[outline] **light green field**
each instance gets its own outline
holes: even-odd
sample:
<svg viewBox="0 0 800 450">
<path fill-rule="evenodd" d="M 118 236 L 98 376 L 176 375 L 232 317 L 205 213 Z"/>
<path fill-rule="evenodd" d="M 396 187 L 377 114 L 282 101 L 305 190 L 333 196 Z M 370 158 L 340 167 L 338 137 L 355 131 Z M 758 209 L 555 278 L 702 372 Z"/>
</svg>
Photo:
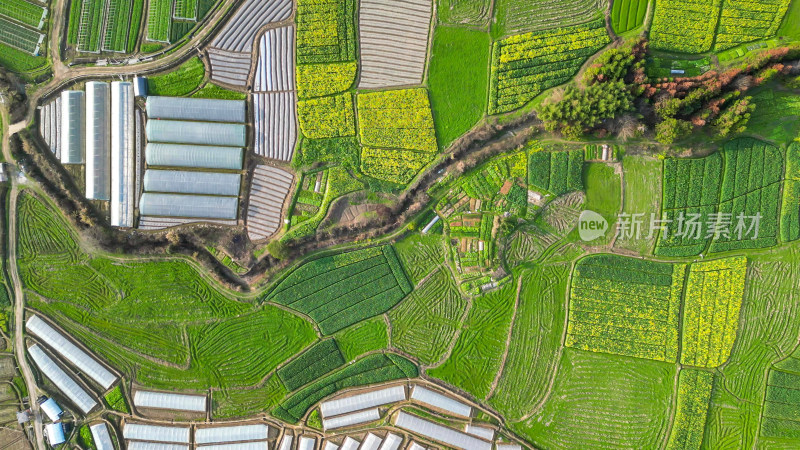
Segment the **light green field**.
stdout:
<svg viewBox="0 0 800 450">
<path fill-rule="evenodd" d="M 624 191 L 623 213 L 631 215 L 636 214 L 642 214 L 641 237 L 634 239 L 626 239 L 620 238 L 615 242 L 615 247 L 635 251 L 643 255 L 651 254 L 653 247 L 658 236 L 658 229 L 655 230 L 650 238 L 651 214 L 655 214 L 656 219 L 660 219 L 661 183 L 661 177 L 662 165 L 660 161 L 654 158 L 625 155 L 623 159 Z M 652 225 L 657 228 L 657 223 Z"/>
<path fill-rule="evenodd" d="M 591 245 L 603 245 L 610 242 L 616 229 L 617 218 L 620 211 L 620 205 L 621 199 L 620 194 L 621 184 L 619 175 L 615 174 L 613 168 L 603 163 L 590 163 L 584 165 L 583 181 L 586 194 L 585 209 L 593 211 L 601 215 L 607 220 L 609 227 L 605 237 L 592 241 Z"/>
</svg>

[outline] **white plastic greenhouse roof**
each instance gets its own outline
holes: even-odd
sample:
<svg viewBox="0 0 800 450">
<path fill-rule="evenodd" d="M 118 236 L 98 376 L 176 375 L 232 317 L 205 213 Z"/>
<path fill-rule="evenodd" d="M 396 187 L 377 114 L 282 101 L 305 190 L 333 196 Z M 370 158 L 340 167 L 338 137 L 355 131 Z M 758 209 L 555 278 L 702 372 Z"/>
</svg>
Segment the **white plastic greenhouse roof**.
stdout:
<svg viewBox="0 0 800 450">
<path fill-rule="evenodd" d="M 131 83 L 125 82 L 111 82 L 111 178 L 110 207 L 111 225 L 121 227 L 132 227 L 134 217 L 134 164 L 134 119 L 133 115 L 134 105 L 134 97 Z"/>
<path fill-rule="evenodd" d="M 398 449 L 402 443 L 403 439 L 402 437 L 398 435 L 393 433 L 389 433 L 384 440 L 379 449 L 380 450 L 398 450 Z"/>
<path fill-rule="evenodd" d="M 268 439 L 269 427 L 265 424 L 251 424 L 247 425 L 242 425 L 206 428 L 198 428 L 195 432 L 195 442 L 199 445 L 213 444 L 231 442 L 260 440 L 264 440 Z"/>
<path fill-rule="evenodd" d="M 63 413 L 63 411 L 52 397 L 45 401 L 40 404 L 41 409 L 47 416 L 52 422 L 58 421 Z"/>
<path fill-rule="evenodd" d="M 364 440 L 360 450 L 378 450 L 382 439 L 378 436 L 372 433 L 368 433 L 367 437 Z"/>
<path fill-rule="evenodd" d="M 150 192 L 159 192 L 234 196 L 238 196 L 240 191 L 241 176 L 237 173 L 220 173 L 166 170 L 146 170 L 144 177 L 144 190 Z"/>
<path fill-rule="evenodd" d="M 446 444 L 453 447 L 468 450 L 492 450 L 492 444 L 459 431 L 420 418 L 402 411 L 399 411 L 395 425 L 398 427 L 433 440 Z"/>
<path fill-rule="evenodd" d="M 204 145 L 225 146 L 244 147 L 246 143 L 246 126 L 241 124 L 194 122 L 167 120 L 148 120 L 146 127 L 147 138 L 149 142 L 182 143 Z"/>
<path fill-rule="evenodd" d="M 279 448 L 279 450 L 291 450 L 293 440 L 293 436 L 291 435 L 284 435 L 281 440 Z"/>
<path fill-rule="evenodd" d="M 99 423 L 89 427 L 97 450 L 114 450 L 113 442 L 112 441 L 107 427 L 105 423 Z"/>
<path fill-rule="evenodd" d="M 312 437 L 305 436 L 301 436 L 298 441 L 297 450 L 313 450 L 315 447 L 316 438 Z"/>
<path fill-rule="evenodd" d="M 201 450 L 268 450 L 268 443 L 265 441 L 260 441 L 258 442 L 227 443 L 223 444 L 212 445 L 196 447 L 196 449 Z"/>
<path fill-rule="evenodd" d="M 499 450 L 522 450 L 522 448 L 519 444 L 501 443 L 497 443 L 496 445 L 496 449 Z"/>
<path fill-rule="evenodd" d="M 407 450 L 427 450 L 425 447 L 415 442 L 411 442 Z"/>
<path fill-rule="evenodd" d="M 146 107 L 147 114 L 149 119 L 166 119 L 187 120 L 209 122 L 228 122 L 245 123 L 245 101 L 237 100 L 203 99 L 191 98 L 151 96 L 147 98 Z"/>
<path fill-rule="evenodd" d="M 320 406 L 320 412 L 325 417 L 338 415 L 400 401 L 405 400 L 406 396 L 405 387 L 401 385 L 382 389 L 324 402 Z"/>
<path fill-rule="evenodd" d="M 176 410 L 202 412 L 206 411 L 206 397 L 202 395 L 193 395 L 170 393 L 147 391 L 138 390 L 134 392 L 133 403 L 137 407 Z"/>
<path fill-rule="evenodd" d="M 339 450 L 340 446 L 330 441 L 326 441 L 323 447 L 323 450 Z"/>
<path fill-rule="evenodd" d="M 478 426 L 470 424 L 467 424 L 465 428 L 465 432 L 472 435 L 488 440 L 493 440 L 494 438 L 495 431 L 489 427 L 483 426 Z"/>
<path fill-rule="evenodd" d="M 98 404 L 80 385 L 65 372 L 40 348 L 38 344 L 35 344 L 28 349 L 30 356 L 45 376 L 53 382 L 60 391 L 64 393 L 83 413 L 88 413 Z"/>
<path fill-rule="evenodd" d="M 243 149 L 236 147 L 208 146 L 182 145 L 178 144 L 148 143 L 145 150 L 145 158 L 148 166 L 184 167 L 218 169 L 241 170 L 243 163 Z"/>
<path fill-rule="evenodd" d="M 44 430 L 49 442 L 50 446 L 54 447 L 65 442 L 65 438 L 63 426 L 64 425 L 60 422 L 56 423 L 51 423 L 46 425 Z"/>
<path fill-rule="evenodd" d="M 39 317 L 33 314 L 26 322 L 26 329 L 30 332 L 37 336 L 57 353 L 92 379 L 105 389 L 110 388 L 112 384 L 116 381 L 117 377 L 99 363 L 98 361 L 74 344 L 66 337 Z"/>
<path fill-rule="evenodd" d="M 81 91 L 63 91 L 61 94 L 61 118 L 62 122 L 61 127 L 61 162 L 65 164 L 79 164 L 83 162 L 84 140 L 84 93 Z"/>
<path fill-rule="evenodd" d="M 449 397 L 416 384 L 412 390 L 411 395 L 411 399 L 416 400 L 421 403 L 446 411 L 458 416 L 470 417 L 471 413 L 471 408 L 470 406 L 455 400 Z"/>
<path fill-rule="evenodd" d="M 123 437 L 128 440 L 139 440 L 172 443 L 183 443 L 188 444 L 190 441 L 190 431 L 189 427 L 179 427 L 152 425 L 132 423 L 126 423 L 123 428 Z"/>
<path fill-rule="evenodd" d="M 226 219 L 237 219 L 238 197 L 224 197 L 193 195 L 152 193 L 146 192 L 141 195 L 140 206 L 140 215 L 147 216 L 182 217 L 195 218 Z"/>
<path fill-rule="evenodd" d="M 110 196 L 110 93 L 109 83 L 92 81 L 86 83 L 86 165 L 85 169 L 86 195 L 87 199 L 108 200 Z"/>
<path fill-rule="evenodd" d="M 340 449 L 343 450 L 356 450 L 360 447 L 360 442 L 349 436 L 347 437 L 346 437 Z"/>
<path fill-rule="evenodd" d="M 354 413 L 331 418 L 323 419 L 322 423 L 325 430 L 339 428 L 378 420 L 380 416 L 378 409 L 374 408 L 369 410 L 361 411 Z"/>
<path fill-rule="evenodd" d="M 166 443 L 143 442 L 137 441 L 130 441 L 127 445 L 127 450 L 189 450 L 189 445 L 174 444 Z"/>
</svg>

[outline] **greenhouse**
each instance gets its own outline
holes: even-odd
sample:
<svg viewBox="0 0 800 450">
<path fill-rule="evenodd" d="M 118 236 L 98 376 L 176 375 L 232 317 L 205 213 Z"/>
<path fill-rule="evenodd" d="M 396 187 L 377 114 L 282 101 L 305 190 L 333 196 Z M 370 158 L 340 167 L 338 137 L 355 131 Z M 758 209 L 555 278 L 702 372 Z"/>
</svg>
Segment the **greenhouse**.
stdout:
<svg viewBox="0 0 800 450">
<path fill-rule="evenodd" d="M 230 196 L 238 196 L 240 191 L 241 177 L 239 173 L 220 173 L 165 170 L 146 170 L 144 177 L 144 191 L 149 192 L 179 193 Z"/>
<path fill-rule="evenodd" d="M 105 389 L 109 389 L 116 380 L 118 378 L 104 367 L 92 357 L 73 343 L 53 327 L 36 315 L 32 315 L 26 323 L 26 329 L 38 337 L 44 343 L 90 378 L 96 382 Z"/>
<path fill-rule="evenodd" d="M 84 93 L 81 91 L 63 91 L 61 95 L 62 99 L 61 104 L 61 132 L 60 136 L 61 140 L 61 162 L 64 164 L 79 164 L 83 162 L 84 140 Z"/>
<path fill-rule="evenodd" d="M 134 405 L 138 408 L 150 408 L 176 410 L 202 412 L 206 411 L 206 397 L 201 395 L 193 395 L 146 391 L 139 390 L 134 393 L 133 400 Z"/>
<path fill-rule="evenodd" d="M 195 432 L 195 441 L 197 445 L 215 444 L 229 442 L 249 441 L 260 440 L 268 440 L 269 427 L 265 424 L 249 424 L 247 425 L 241 425 L 205 428 L 198 428 Z"/>
<path fill-rule="evenodd" d="M 312 450 L 315 448 L 316 438 L 308 436 L 301 436 L 298 442 L 297 450 Z"/>
<path fill-rule="evenodd" d="M 400 411 L 397 417 L 395 425 L 412 433 L 420 435 L 432 440 L 444 443 L 452 447 L 477 450 L 492 450 L 492 444 L 461 432 L 418 417 L 408 413 Z"/>
<path fill-rule="evenodd" d="M 237 215 L 238 197 L 223 197 L 192 195 L 149 193 L 145 192 L 141 197 L 140 204 L 140 214 L 146 216 L 157 216 L 176 217 L 222 219 L 235 219 Z"/>
<path fill-rule="evenodd" d="M 333 416 L 343 414 L 405 400 L 406 395 L 404 386 L 395 386 L 355 395 L 339 399 L 323 402 L 320 406 L 320 412 L 325 417 Z"/>
<path fill-rule="evenodd" d="M 269 448 L 267 441 L 258 441 L 256 442 L 247 442 L 231 443 L 219 444 L 197 447 L 198 450 L 268 450 Z"/>
<path fill-rule="evenodd" d="M 32 359 L 43 374 L 76 406 L 85 414 L 92 410 L 98 404 L 76 381 L 65 372 L 43 351 L 39 345 L 35 344 L 27 349 Z"/>
<path fill-rule="evenodd" d="M 225 123 L 191 122 L 167 120 L 147 120 L 146 130 L 148 141 L 154 142 L 178 143 L 221 146 L 245 147 L 246 143 L 246 125 Z"/>
<path fill-rule="evenodd" d="M 292 446 L 293 438 L 293 436 L 285 433 L 281 440 L 278 449 L 281 450 L 291 450 Z"/>
<path fill-rule="evenodd" d="M 372 422 L 380 419 L 379 409 L 377 408 L 367 410 L 322 420 L 323 430 L 327 430 L 345 427 L 363 423 Z"/>
<path fill-rule="evenodd" d="M 133 115 L 134 107 L 134 97 L 131 83 L 125 82 L 112 82 L 111 87 L 111 200 L 110 204 L 111 220 L 111 225 L 119 227 L 132 227 L 134 215 L 134 184 L 135 178 L 134 165 L 134 119 Z"/>
<path fill-rule="evenodd" d="M 190 441 L 190 427 L 180 427 L 151 425 L 131 423 L 126 423 L 123 428 L 123 437 L 128 440 L 137 440 L 152 441 L 170 443 L 183 443 L 188 444 Z"/>
<path fill-rule="evenodd" d="M 350 436 L 347 436 L 344 441 L 340 449 L 341 450 L 358 450 L 358 449 L 361 444 L 361 442 L 355 439 Z"/>
<path fill-rule="evenodd" d="M 146 107 L 148 119 L 165 119 L 186 120 L 206 122 L 228 122 L 245 123 L 245 102 L 241 100 L 226 100 L 152 96 L 147 98 Z"/>
<path fill-rule="evenodd" d="M 149 143 L 145 149 L 145 158 L 148 166 L 183 167 L 236 170 L 240 170 L 243 165 L 243 149 L 235 147 L 200 146 L 173 144 Z"/>
<path fill-rule="evenodd" d="M 457 401 L 439 393 L 418 385 L 413 388 L 411 395 L 411 399 L 423 404 L 445 411 L 457 416 L 470 417 L 471 413 L 471 407 L 463 403 Z"/>
<path fill-rule="evenodd" d="M 90 430 L 97 450 L 114 450 L 114 446 L 111 439 L 107 426 L 103 422 L 90 426 Z"/>
<path fill-rule="evenodd" d="M 393 433 L 389 433 L 384 440 L 379 450 L 397 450 L 400 446 L 403 440 L 401 436 Z"/>
<path fill-rule="evenodd" d="M 86 82 L 86 168 L 85 172 L 86 182 L 86 198 L 97 200 L 108 200 L 110 195 L 110 181 L 109 176 L 110 160 L 110 95 L 109 84 L 104 82 Z"/>
<path fill-rule="evenodd" d="M 150 442 L 130 441 L 127 446 L 127 450 L 189 450 L 189 445 L 174 444 L 160 443 Z"/>
</svg>

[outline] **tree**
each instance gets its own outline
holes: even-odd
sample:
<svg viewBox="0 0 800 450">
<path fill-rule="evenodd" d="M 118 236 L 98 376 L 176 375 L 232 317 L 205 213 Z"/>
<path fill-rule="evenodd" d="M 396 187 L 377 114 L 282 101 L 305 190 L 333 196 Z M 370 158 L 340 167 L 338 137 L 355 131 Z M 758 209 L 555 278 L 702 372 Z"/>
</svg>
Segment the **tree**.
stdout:
<svg viewBox="0 0 800 450">
<path fill-rule="evenodd" d="M 267 246 L 267 250 L 270 254 L 270 255 L 279 260 L 286 259 L 289 255 L 289 250 L 287 246 L 281 241 L 276 239 L 270 242 Z"/>
<path fill-rule="evenodd" d="M 575 138 L 581 135 L 585 129 L 597 126 L 601 121 L 615 117 L 617 114 L 631 110 L 633 106 L 633 97 L 622 80 L 613 82 L 593 84 L 582 90 L 572 86 L 567 87 L 560 101 L 547 103 L 538 109 L 539 117 L 548 131 L 560 131 L 565 137 Z"/>
<path fill-rule="evenodd" d="M 745 97 L 737 101 L 722 113 L 713 123 L 715 133 L 721 137 L 726 137 L 731 134 L 738 134 L 744 132 L 751 116 L 752 112 L 755 110 L 756 106 L 752 101 L 752 97 Z"/>
<path fill-rule="evenodd" d="M 663 144 L 671 144 L 690 133 L 692 129 L 692 125 L 690 122 L 672 118 L 667 118 L 656 125 L 656 140 Z"/>
</svg>

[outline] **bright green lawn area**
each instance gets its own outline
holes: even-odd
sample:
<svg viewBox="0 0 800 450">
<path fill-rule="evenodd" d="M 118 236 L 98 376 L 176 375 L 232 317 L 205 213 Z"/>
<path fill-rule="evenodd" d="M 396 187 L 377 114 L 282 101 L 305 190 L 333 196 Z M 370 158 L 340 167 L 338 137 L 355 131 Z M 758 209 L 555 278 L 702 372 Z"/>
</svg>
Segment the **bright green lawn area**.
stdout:
<svg viewBox="0 0 800 450">
<path fill-rule="evenodd" d="M 511 428 L 541 448 L 622 448 L 653 449 L 660 448 L 668 429 L 676 368 L 674 364 L 620 356 L 587 352 L 565 347 L 552 392 L 541 410 L 525 421 L 512 424 Z"/>
<path fill-rule="evenodd" d="M 435 28 L 429 75 L 429 86 L 435 126 L 440 146 L 445 149 L 457 138 L 473 127 L 483 116 L 486 107 L 488 91 L 488 70 L 490 47 L 490 40 L 487 33 L 465 28 L 445 26 L 439 26 Z"/>
<path fill-rule="evenodd" d="M 796 1 L 791 1 L 789 8 L 779 29 L 777 35 L 793 40 L 800 40 L 800 2 Z"/>
<path fill-rule="evenodd" d="M 800 134 L 800 95 L 796 95 L 788 91 L 775 90 L 775 85 L 769 85 L 754 96 L 756 107 L 747 127 L 747 132 L 751 133 L 780 145 L 790 142 Z"/>
<path fill-rule="evenodd" d="M 491 386 L 500 369 L 500 365 L 503 357 L 516 299 L 516 280 L 509 280 L 503 287 L 474 299 L 461 332 L 448 359 L 441 365 L 428 371 L 429 375 L 449 383 L 470 393 L 479 399 L 484 399 L 490 392 Z"/>
<path fill-rule="evenodd" d="M 210 82 L 191 95 L 191 97 L 196 98 L 218 99 L 237 100 L 244 100 L 247 98 L 247 94 L 227 89 L 219 86 Z"/>
<path fill-rule="evenodd" d="M 148 94 L 156 96 L 183 96 L 187 95 L 198 88 L 202 83 L 205 77 L 205 68 L 202 62 L 198 57 L 194 57 L 183 64 L 175 70 L 165 74 L 151 77 L 148 78 Z"/>
<path fill-rule="evenodd" d="M 565 302 L 570 265 L 565 263 L 556 265 L 536 266 L 523 272 L 518 311 L 513 326 L 508 354 L 503 371 L 494 395 L 489 399 L 489 403 L 502 413 L 507 420 L 518 420 L 529 412 L 544 399 L 558 363 L 564 326 L 566 307 Z"/>
<path fill-rule="evenodd" d="M 613 168 L 603 163 L 589 163 L 584 166 L 583 181 L 586 194 L 586 200 L 584 208 L 599 213 L 608 221 L 609 227 L 605 238 L 600 238 L 590 243 L 594 245 L 601 245 L 610 242 L 616 229 L 617 218 L 620 208 L 620 194 L 621 186 L 620 177 L 615 173 Z"/>
<path fill-rule="evenodd" d="M 643 156 L 632 156 L 624 155 L 623 160 L 623 167 L 625 188 L 624 195 L 624 205 L 623 212 L 627 214 L 644 214 L 641 218 L 641 234 L 640 238 L 627 239 L 619 238 L 616 242 L 616 247 L 635 251 L 643 255 L 650 254 L 653 245 L 658 235 L 658 230 L 654 230 L 653 237 L 649 239 L 651 212 L 657 219 L 660 215 L 662 165 L 660 160 Z"/>
</svg>

